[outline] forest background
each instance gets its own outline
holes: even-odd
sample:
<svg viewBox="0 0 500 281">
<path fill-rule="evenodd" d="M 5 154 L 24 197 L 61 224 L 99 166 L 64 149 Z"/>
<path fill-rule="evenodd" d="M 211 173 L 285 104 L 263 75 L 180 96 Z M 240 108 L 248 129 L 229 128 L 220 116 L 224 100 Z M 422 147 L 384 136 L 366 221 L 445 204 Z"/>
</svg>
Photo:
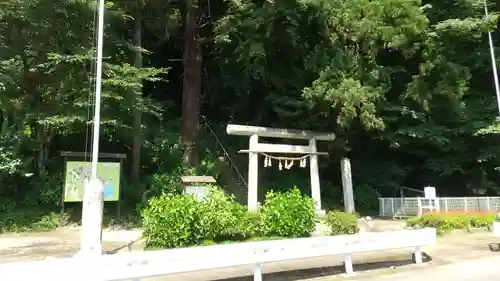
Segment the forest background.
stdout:
<svg viewBox="0 0 500 281">
<path fill-rule="evenodd" d="M 337 139 L 319 148 L 330 156 L 320 158 L 322 197 L 327 208 L 342 206 L 340 158 L 351 158 L 356 204 L 360 210 L 377 211 L 378 197 L 398 195 L 400 185 L 420 189 L 428 185 L 436 186 L 439 196 L 467 196 L 483 189 L 489 196 L 500 193 L 500 130 L 487 33 L 491 30 L 495 47 L 500 45 L 500 34 L 497 30 L 500 2 L 489 2 L 489 15 L 485 17 L 483 1 L 470 0 L 130 0 L 106 2 L 101 152 L 126 154 L 121 192 L 122 204 L 133 215 L 143 204 L 144 199 L 178 187 L 182 175 L 212 175 L 220 185 L 244 202 L 247 157 L 236 152 L 249 146 L 247 138 L 227 135 L 224 128 L 229 123 L 335 132 Z M 59 151 L 89 152 L 91 148 L 96 22 L 96 0 L 2 0 L 0 4 L 0 215 L 3 226 L 22 221 L 29 222 L 59 208 L 64 175 L 64 162 Z M 276 170 L 276 166 L 260 170 L 261 197 L 268 189 L 286 190 L 295 185 L 309 193 L 309 169 Z M 76 203 L 67 211 L 76 215 L 80 208 Z"/>
</svg>

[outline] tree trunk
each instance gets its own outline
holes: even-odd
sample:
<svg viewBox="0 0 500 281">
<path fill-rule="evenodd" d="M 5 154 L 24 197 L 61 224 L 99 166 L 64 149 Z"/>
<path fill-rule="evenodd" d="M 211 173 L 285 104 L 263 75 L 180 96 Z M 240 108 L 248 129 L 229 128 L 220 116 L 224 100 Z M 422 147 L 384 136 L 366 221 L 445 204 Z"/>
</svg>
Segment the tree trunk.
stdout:
<svg viewBox="0 0 500 281">
<path fill-rule="evenodd" d="M 21 45 L 19 53 L 22 61 L 23 67 L 23 75 L 21 79 L 21 86 L 26 96 L 32 97 L 31 106 L 38 115 L 31 121 L 32 129 L 36 130 L 34 137 L 38 147 L 36 151 L 36 155 L 34 158 L 34 163 L 36 174 L 39 176 L 45 172 L 45 149 L 46 151 L 44 136 L 44 126 L 36 122 L 40 119 L 40 107 L 42 103 L 42 97 L 40 93 L 37 89 L 37 82 L 34 75 L 29 68 L 31 68 L 27 54 L 24 45 Z"/>
<path fill-rule="evenodd" d="M 37 175 L 39 176 L 45 173 L 45 147 L 44 142 L 43 129 L 41 125 L 38 125 L 37 132 L 38 152 L 36 164 L 37 168 Z"/>
<path fill-rule="evenodd" d="M 185 32 L 185 42 L 183 60 L 184 67 L 183 86 L 182 109 L 181 130 L 180 135 L 181 141 L 185 149 L 184 160 L 186 165 L 194 166 L 198 166 L 198 159 L 197 150 L 195 146 L 195 141 L 199 131 L 199 122 L 198 117 L 200 109 L 201 80 L 202 54 L 202 49 L 201 44 L 197 41 L 198 34 L 197 17 L 199 13 L 198 0 L 189 0 L 187 3 L 187 8 Z"/>
<path fill-rule="evenodd" d="M 141 99 L 138 95 L 134 108 L 133 113 L 133 134 L 132 157 L 132 180 L 134 183 L 138 183 L 140 179 L 141 155 L 141 139 L 142 130 L 141 132 L 142 122 Z M 142 33 L 141 16 L 139 8 L 136 8 L 136 11 L 134 23 L 134 41 L 135 51 L 134 66 L 138 68 L 143 68 L 143 61 L 141 49 L 142 47 Z M 142 85 L 139 91 L 142 92 Z"/>
</svg>

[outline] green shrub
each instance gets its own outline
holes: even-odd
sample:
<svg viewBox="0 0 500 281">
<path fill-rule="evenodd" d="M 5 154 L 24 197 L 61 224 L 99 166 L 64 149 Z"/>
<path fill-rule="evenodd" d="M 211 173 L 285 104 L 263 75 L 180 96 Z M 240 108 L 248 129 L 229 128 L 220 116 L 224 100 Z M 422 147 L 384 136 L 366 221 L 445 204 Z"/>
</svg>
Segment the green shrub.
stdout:
<svg viewBox="0 0 500 281">
<path fill-rule="evenodd" d="M 241 222 L 245 214 L 245 207 L 236 202 L 232 196 L 227 196 L 222 190 L 215 187 L 211 187 L 210 192 L 207 197 L 203 201 L 202 207 L 203 217 L 203 222 L 208 227 L 207 232 L 207 239 L 225 239 L 229 237 L 242 235 L 241 230 Z"/>
<path fill-rule="evenodd" d="M 354 234 L 359 231 L 358 223 L 358 219 L 356 215 L 349 213 L 333 210 L 335 211 L 331 211 L 327 214 L 326 223 L 329 229 L 330 235 Z"/>
<path fill-rule="evenodd" d="M 262 212 L 258 211 L 245 211 L 243 216 L 242 216 L 238 226 L 238 233 L 244 238 L 259 237 L 264 236 L 264 222 Z"/>
<path fill-rule="evenodd" d="M 215 243 L 227 243 L 233 241 L 242 241 L 258 237 L 301 237 L 310 235 L 315 228 L 315 213 L 314 202 L 308 197 L 302 195 L 299 190 L 295 188 L 285 193 L 268 193 L 266 202 L 262 208 L 253 212 L 248 212 L 245 207 L 237 203 L 233 197 L 227 195 L 219 189 L 212 187 L 207 197 L 203 200 L 198 200 L 192 195 L 169 194 L 152 199 L 146 209 L 142 211 L 143 223 L 143 234 L 148 248 L 167 248 L 186 247 L 196 245 L 205 245 Z"/>
<path fill-rule="evenodd" d="M 146 242 L 146 246 L 152 248 L 169 248 L 184 247 L 201 244 L 206 238 L 209 226 L 204 223 L 203 217 L 204 215 L 202 202 L 198 201 L 194 196 L 190 195 L 169 194 L 151 199 L 147 208 L 142 211 L 143 223 L 143 236 Z"/>
<path fill-rule="evenodd" d="M 44 231 L 48 231 L 59 227 L 60 221 L 60 214 L 52 212 L 34 211 L 27 211 L 15 211 L 8 213 L 2 214 L 0 217 L 0 233 L 7 232 L 30 232 L 34 231 L 39 232 Z M 62 221 L 66 221 L 68 218 L 66 214 Z"/>
<path fill-rule="evenodd" d="M 298 188 L 294 187 L 289 191 L 282 193 L 268 192 L 266 195 L 266 200 L 261 209 L 263 222 L 263 235 L 268 236 L 293 237 L 303 237 L 308 236 L 315 230 L 315 208 L 314 201 L 309 197 L 302 195 Z"/>
<path fill-rule="evenodd" d="M 237 203 L 234 198 L 226 195 L 220 190 L 215 187 L 212 187 L 207 197 L 201 201 L 190 195 L 171 194 L 152 199 L 147 207 L 142 213 L 144 230 L 143 235 L 146 240 L 147 247 L 154 248 L 169 248 L 184 247 L 204 244 L 206 240 L 213 241 L 234 240 L 254 233 L 254 227 L 258 224 L 251 224 L 254 220 L 248 219 L 252 216 L 247 215 L 245 207 Z"/>
<path fill-rule="evenodd" d="M 171 173 L 156 173 L 151 176 L 151 195 L 155 195 L 157 196 L 165 194 L 181 194 L 182 192 L 181 176 L 181 172 L 175 171 Z"/>
<path fill-rule="evenodd" d="M 470 216 L 471 221 L 471 226 L 474 228 L 486 228 L 489 230 L 492 226 L 493 222 L 497 221 L 499 215 L 495 214 L 476 214 Z"/>
<path fill-rule="evenodd" d="M 62 175 L 58 174 L 50 175 L 43 173 L 37 177 L 30 178 L 29 185 L 30 183 L 30 189 L 26 193 L 19 205 L 21 205 L 26 208 L 39 208 L 42 206 L 48 208 L 60 205 L 60 200 L 62 181 Z"/>
<path fill-rule="evenodd" d="M 408 219 L 406 224 L 410 227 L 432 227 L 437 229 L 438 233 L 442 233 L 449 230 L 458 229 L 463 229 L 469 231 L 473 228 L 484 228 L 489 229 L 494 221 L 496 220 L 497 215 L 493 213 L 453 213 L 429 213 L 421 216 Z"/>
<path fill-rule="evenodd" d="M 382 197 L 376 189 L 369 185 L 363 184 L 359 184 L 361 185 L 356 185 L 356 189 L 354 191 L 354 195 L 356 206 L 357 211 L 371 212 L 377 212 L 379 209 L 379 201 L 378 198 Z"/>
<path fill-rule="evenodd" d="M 120 200 L 122 204 L 127 205 L 134 206 L 137 208 L 143 208 L 147 205 L 148 195 L 151 191 L 148 190 L 148 186 L 151 186 L 151 181 L 145 179 L 137 183 L 123 181 L 122 186 L 120 189 Z"/>
<path fill-rule="evenodd" d="M 9 198 L 4 197 L 0 197 L 0 214 L 6 214 L 10 213 L 16 209 L 17 205 L 16 201 Z"/>
</svg>

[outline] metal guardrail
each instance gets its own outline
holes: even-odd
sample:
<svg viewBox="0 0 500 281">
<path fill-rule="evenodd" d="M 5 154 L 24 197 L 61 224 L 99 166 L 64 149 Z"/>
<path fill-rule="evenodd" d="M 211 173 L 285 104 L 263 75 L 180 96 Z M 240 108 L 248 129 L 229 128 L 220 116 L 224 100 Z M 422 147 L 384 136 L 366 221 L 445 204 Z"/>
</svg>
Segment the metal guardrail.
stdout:
<svg viewBox="0 0 500 281">
<path fill-rule="evenodd" d="M 254 281 L 262 281 L 261 264 L 337 255 L 344 257 L 345 272 L 349 274 L 354 272 L 351 256 L 360 253 L 401 249 L 413 249 L 415 263 L 422 263 L 421 247 L 434 243 L 436 239 L 436 228 L 424 228 L 415 230 L 403 230 L 390 232 L 316 237 L 216 245 L 143 252 L 118 253 L 113 255 L 95 256 L 78 256 L 71 258 L 0 264 L 0 280 L 17 281 L 65 281 L 69 280 L 78 281 L 84 281 L 139 280 L 144 278 L 242 266 L 253 266 Z"/>
<path fill-rule="evenodd" d="M 486 196 L 482 197 L 440 197 L 436 198 L 437 207 L 436 209 L 442 212 L 495 212 L 500 211 L 500 197 L 489 197 Z M 379 215 L 382 217 L 410 217 L 417 216 L 422 213 L 421 206 L 427 206 L 432 205 L 430 201 L 434 199 L 427 199 L 420 197 L 387 197 L 383 198 L 379 198 Z"/>
</svg>

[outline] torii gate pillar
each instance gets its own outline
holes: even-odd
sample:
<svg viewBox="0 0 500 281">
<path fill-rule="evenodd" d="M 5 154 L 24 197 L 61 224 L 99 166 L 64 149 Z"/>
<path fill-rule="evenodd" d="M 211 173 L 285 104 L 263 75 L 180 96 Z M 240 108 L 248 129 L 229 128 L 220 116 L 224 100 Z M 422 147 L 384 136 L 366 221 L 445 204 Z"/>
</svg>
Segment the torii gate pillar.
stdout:
<svg viewBox="0 0 500 281">
<path fill-rule="evenodd" d="M 248 192 L 247 205 L 249 210 L 255 210 L 258 205 L 258 164 L 259 166 L 258 159 L 258 153 L 254 152 L 249 152 L 248 180 L 247 178 L 248 186 Z M 258 140 L 259 138 L 257 134 L 253 134 L 255 135 L 250 136 L 249 146 L 250 150 L 255 150 L 258 146 Z"/>
</svg>

